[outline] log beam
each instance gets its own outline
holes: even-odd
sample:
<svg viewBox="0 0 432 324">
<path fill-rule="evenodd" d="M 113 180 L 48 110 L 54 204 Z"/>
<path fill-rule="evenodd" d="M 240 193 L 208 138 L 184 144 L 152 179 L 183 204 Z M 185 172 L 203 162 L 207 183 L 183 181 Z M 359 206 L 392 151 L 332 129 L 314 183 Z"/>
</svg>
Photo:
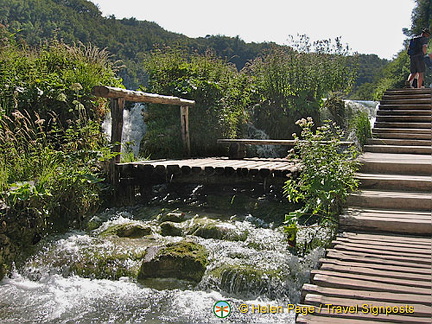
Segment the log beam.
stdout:
<svg viewBox="0 0 432 324">
<path fill-rule="evenodd" d="M 194 106 L 196 101 L 176 97 L 142 92 L 113 87 L 103 86 L 94 86 L 92 92 L 95 96 L 107 98 L 122 98 L 127 101 L 148 103 L 163 104 L 183 106 Z"/>
</svg>

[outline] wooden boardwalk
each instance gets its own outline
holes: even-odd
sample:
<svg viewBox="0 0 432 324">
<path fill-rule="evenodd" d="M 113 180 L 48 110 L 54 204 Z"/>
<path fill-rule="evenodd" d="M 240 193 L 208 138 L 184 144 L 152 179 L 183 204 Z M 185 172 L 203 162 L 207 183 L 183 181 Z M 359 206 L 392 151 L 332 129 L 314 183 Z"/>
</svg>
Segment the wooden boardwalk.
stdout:
<svg viewBox="0 0 432 324">
<path fill-rule="evenodd" d="M 214 158 L 200 158 L 180 160 L 154 160 L 126 163 L 121 163 L 116 165 L 119 175 L 120 183 L 125 182 L 133 183 L 138 185 L 155 178 L 165 181 L 169 178 L 169 181 L 196 181 L 205 182 L 210 181 L 214 182 L 221 181 L 223 178 L 231 183 L 251 181 L 260 181 L 277 182 L 282 183 L 290 177 L 295 176 L 298 172 L 298 166 L 292 161 L 281 158 L 247 158 L 239 160 L 234 160 L 223 157 L 216 157 Z"/>
<path fill-rule="evenodd" d="M 373 132 L 376 137 L 365 147 L 366 153 L 362 156 L 363 167 L 358 175 L 362 190 L 351 195 L 346 213 L 340 217 L 340 228 L 346 231 L 337 238 L 320 263 L 319 270 L 312 271 L 310 284 L 304 285 L 302 292 L 302 305 L 312 307 L 310 313 L 297 316 L 297 323 L 432 323 L 432 127 L 431 123 L 432 109 L 432 95 L 430 89 L 388 91 L 381 102 Z"/>
<path fill-rule="evenodd" d="M 314 312 L 305 316 L 301 314 L 297 319 L 297 323 L 378 323 L 382 322 L 393 323 L 431 323 L 432 308 L 431 303 L 432 284 L 431 269 L 431 259 L 432 239 L 423 237 L 404 236 L 385 234 L 371 234 L 345 233 L 334 242 L 334 247 L 328 251 L 326 257 L 320 260 L 319 270 L 312 271 L 311 284 L 304 285 L 303 292 L 304 304 L 315 306 Z"/>
</svg>

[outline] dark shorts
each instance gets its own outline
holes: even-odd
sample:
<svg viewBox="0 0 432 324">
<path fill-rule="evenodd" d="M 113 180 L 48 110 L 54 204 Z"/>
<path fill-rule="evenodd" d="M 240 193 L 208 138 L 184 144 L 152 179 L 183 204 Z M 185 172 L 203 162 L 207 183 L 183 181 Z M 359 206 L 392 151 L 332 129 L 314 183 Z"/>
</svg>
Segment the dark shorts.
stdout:
<svg viewBox="0 0 432 324">
<path fill-rule="evenodd" d="M 421 56 L 416 56 L 410 57 L 410 72 L 414 74 L 415 73 L 424 73 L 426 68 L 425 65 L 424 56 L 420 55 Z"/>
</svg>

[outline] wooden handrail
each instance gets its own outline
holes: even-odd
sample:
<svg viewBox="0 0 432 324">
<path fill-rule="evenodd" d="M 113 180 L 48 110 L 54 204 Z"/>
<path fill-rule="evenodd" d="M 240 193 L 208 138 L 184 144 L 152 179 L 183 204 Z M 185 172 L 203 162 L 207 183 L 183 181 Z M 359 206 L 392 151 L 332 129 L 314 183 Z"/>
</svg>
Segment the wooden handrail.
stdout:
<svg viewBox="0 0 432 324">
<path fill-rule="evenodd" d="M 231 144 L 235 143 L 247 145 L 278 145 L 295 146 L 299 141 L 303 143 L 303 140 L 284 140 L 264 139 L 217 139 L 217 143 L 220 144 Z M 352 145 L 355 143 L 351 141 L 340 141 L 339 144 L 342 145 Z M 331 143 L 328 141 L 322 141 L 320 142 L 324 144 L 327 143 Z"/>
</svg>

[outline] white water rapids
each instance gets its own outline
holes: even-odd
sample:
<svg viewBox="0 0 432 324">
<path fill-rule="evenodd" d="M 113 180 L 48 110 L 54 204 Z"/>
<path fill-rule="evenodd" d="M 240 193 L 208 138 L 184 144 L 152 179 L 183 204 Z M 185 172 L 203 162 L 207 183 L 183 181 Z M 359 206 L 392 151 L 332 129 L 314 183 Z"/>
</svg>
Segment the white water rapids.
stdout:
<svg viewBox="0 0 432 324">
<path fill-rule="evenodd" d="M 71 232 L 59 237 L 55 237 L 40 245 L 39 251 L 9 277 L 0 281 L 0 323 L 184 323 L 221 323 L 221 319 L 216 316 L 212 310 L 215 303 L 222 300 L 230 303 L 232 311 L 227 321 L 231 323 L 294 323 L 295 314 L 286 310 L 289 303 L 299 303 L 301 285 L 308 280 L 310 271 L 316 264 L 323 251 L 320 247 L 303 258 L 292 255 L 289 251 L 286 238 L 280 229 L 250 215 L 239 216 L 213 215 L 212 218 L 224 218 L 223 224 L 239 231 L 247 231 L 249 237 L 244 241 L 230 241 L 215 239 L 194 238 L 209 251 L 209 263 L 202 279 L 197 285 L 166 279 L 153 280 L 143 283 L 124 276 L 116 280 L 84 278 L 70 272 L 69 264 L 77 260 L 91 247 L 102 253 L 118 248 L 108 240 L 102 240 L 97 237 L 97 230 L 92 232 Z M 235 268 L 250 267 L 271 273 L 279 270 L 282 274 L 280 278 L 268 277 L 259 278 L 266 285 L 259 287 L 240 273 L 232 276 L 225 284 L 211 274 L 213 270 L 230 264 Z M 134 221 L 154 225 L 154 220 L 148 218 L 140 219 L 139 212 L 127 210 L 108 210 L 98 216 L 105 219 L 101 227 L 118 223 Z M 251 310 L 259 305 L 266 306 L 271 305 L 284 307 L 284 312 L 276 314 L 264 314 Z M 153 241 L 167 240 L 176 241 L 180 237 L 163 237 L 154 233 Z M 244 304 L 248 305 L 250 311 L 242 314 L 237 307 Z"/>
</svg>

